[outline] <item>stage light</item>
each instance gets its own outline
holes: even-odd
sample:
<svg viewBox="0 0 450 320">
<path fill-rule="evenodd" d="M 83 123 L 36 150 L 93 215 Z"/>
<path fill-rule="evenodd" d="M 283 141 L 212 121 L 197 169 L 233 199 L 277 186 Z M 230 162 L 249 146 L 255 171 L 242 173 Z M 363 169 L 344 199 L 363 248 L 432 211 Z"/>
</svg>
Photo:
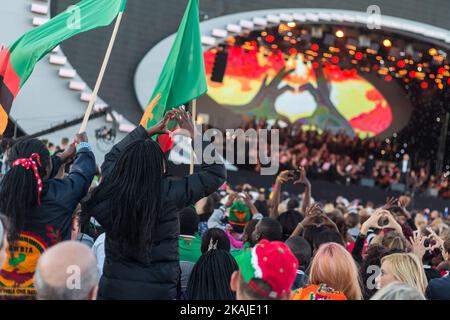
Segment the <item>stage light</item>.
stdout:
<svg viewBox="0 0 450 320">
<path fill-rule="evenodd" d="M 320 48 L 318 44 L 315 43 L 311 45 L 311 50 L 316 51 L 318 51 Z"/>
<path fill-rule="evenodd" d="M 362 60 L 363 58 L 363 54 L 361 52 L 357 52 L 355 55 L 355 59 L 358 60 Z"/>
<path fill-rule="evenodd" d="M 296 27 L 296 23 L 294 22 L 289 22 L 287 25 L 291 28 L 292 28 Z"/>
<path fill-rule="evenodd" d="M 266 38 L 266 41 L 270 43 L 274 41 L 275 39 L 276 38 L 272 35 L 268 35 Z"/>
<path fill-rule="evenodd" d="M 386 39 L 383 41 L 383 45 L 387 48 L 391 47 L 392 46 L 392 42 L 388 39 Z"/>
<path fill-rule="evenodd" d="M 406 64 L 405 61 L 401 60 L 399 62 L 398 60 L 397 66 L 402 69 L 405 68 Z"/>
<path fill-rule="evenodd" d="M 436 56 L 438 53 L 437 49 L 433 48 L 430 48 L 429 50 L 429 54 L 432 56 Z"/>
<path fill-rule="evenodd" d="M 336 37 L 338 38 L 342 38 L 346 35 L 345 34 L 342 30 L 338 30 L 337 32 L 336 30 Z"/>
</svg>

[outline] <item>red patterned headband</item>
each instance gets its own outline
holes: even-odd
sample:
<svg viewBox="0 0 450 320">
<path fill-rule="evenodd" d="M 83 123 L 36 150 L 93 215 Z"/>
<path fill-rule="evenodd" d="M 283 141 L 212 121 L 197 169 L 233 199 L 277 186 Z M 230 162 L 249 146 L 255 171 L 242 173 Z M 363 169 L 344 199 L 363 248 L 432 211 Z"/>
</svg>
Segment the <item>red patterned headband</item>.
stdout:
<svg viewBox="0 0 450 320">
<path fill-rule="evenodd" d="M 38 153 L 34 153 L 29 157 L 31 158 L 25 158 L 19 159 L 13 162 L 12 167 L 14 167 L 20 165 L 29 171 L 30 167 L 33 171 L 37 182 L 38 196 L 38 205 L 40 205 L 40 197 L 43 186 L 43 182 L 38 172 L 37 165 L 41 167 L 40 157 Z"/>
</svg>

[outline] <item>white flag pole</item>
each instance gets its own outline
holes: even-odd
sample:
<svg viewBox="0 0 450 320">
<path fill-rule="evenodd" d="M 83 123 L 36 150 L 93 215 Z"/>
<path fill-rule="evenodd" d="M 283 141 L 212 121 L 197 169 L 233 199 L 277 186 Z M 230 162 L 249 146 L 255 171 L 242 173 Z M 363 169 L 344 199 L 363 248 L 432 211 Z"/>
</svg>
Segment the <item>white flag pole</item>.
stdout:
<svg viewBox="0 0 450 320">
<path fill-rule="evenodd" d="M 109 44 L 107 51 L 105 55 L 103 63 L 99 73 L 95 87 L 90 100 L 86 111 L 84 117 L 83 121 L 80 128 L 79 133 L 82 133 L 86 131 L 88 122 L 92 112 L 94 104 L 95 104 L 102 81 L 108 64 L 115 41 L 121 23 L 123 12 L 119 12 L 116 20 L 115 25 Z"/>
</svg>

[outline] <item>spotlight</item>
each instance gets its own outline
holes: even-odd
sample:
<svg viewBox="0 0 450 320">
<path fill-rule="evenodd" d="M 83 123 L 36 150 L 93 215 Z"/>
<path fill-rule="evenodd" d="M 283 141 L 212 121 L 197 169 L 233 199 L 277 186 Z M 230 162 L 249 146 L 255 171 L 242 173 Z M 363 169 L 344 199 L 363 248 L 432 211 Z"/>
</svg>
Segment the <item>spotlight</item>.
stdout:
<svg viewBox="0 0 450 320">
<path fill-rule="evenodd" d="M 383 41 L 383 45 L 387 48 L 391 47 L 392 46 L 392 42 L 388 39 L 386 39 Z"/>
<path fill-rule="evenodd" d="M 266 41 L 270 43 L 274 41 L 275 39 L 276 38 L 272 35 L 268 35 L 266 38 Z"/>
<path fill-rule="evenodd" d="M 405 68 L 406 64 L 405 61 L 401 60 L 399 60 L 397 64 L 398 67 L 402 69 Z"/>
<path fill-rule="evenodd" d="M 346 35 L 345 34 L 342 30 L 337 30 L 336 33 L 336 37 L 338 38 L 342 38 Z"/>
<path fill-rule="evenodd" d="M 355 55 L 355 59 L 358 60 L 362 60 L 363 58 L 363 54 L 361 52 L 357 52 Z"/>
<path fill-rule="evenodd" d="M 423 89 L 427 89 L 429 86 L 427 82 L 422 82 L 421 85 L 422 90 Z"/>
</svg>

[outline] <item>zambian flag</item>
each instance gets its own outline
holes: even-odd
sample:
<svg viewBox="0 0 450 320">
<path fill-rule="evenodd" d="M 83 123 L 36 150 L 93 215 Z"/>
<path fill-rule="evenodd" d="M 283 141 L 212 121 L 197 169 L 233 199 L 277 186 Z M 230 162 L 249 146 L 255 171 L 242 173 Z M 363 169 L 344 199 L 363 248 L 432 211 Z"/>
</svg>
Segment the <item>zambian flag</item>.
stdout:
<svg viewBox="0 0 450 320">
<path fill-rule="evenodd" d="M 83 0 L 56 16 L 46 23 L 24 34 L 9 47 L 0 49 L 0 135 L 4 133 L 8 122 L 8 116 L 14 100 L 25 83 L 33 71 L 36 63 L 63 41 L 84 32 L 111 24 L 119 13 L 124 11 L 127 0 Z"/>
<path fill-rule="evenodd" d="M 167 111 L 178 107 L 201 96 L 207 92 L 207 83 L 202 49 L 199 16 L 199 4 L 198 0 L 189 0 L 189 2 L 177 33 L 176 38 L 162 71 L 148 107 L 142 118 L 141 123 L 143 127 L 149 128 L 159 122 Z"/>
</svg>

